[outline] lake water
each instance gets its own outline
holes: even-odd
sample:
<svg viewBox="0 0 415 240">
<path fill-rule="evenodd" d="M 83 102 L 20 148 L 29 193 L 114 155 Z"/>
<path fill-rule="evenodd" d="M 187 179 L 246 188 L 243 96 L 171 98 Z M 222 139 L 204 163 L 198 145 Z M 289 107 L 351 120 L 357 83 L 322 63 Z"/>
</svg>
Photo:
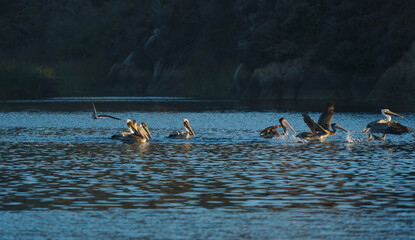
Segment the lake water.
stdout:
<svg viewBox="0 0 415 240">
<path fill-rule="evenodd" d="M 258 137 L 259 132 L 266 127 L 278 124 L 279 117 L 285 117 L 298 133 L 308 130 L 300 113 L 305 107 L 245 106 L 232 102 L 199 101 L 190 99 L 160 98 L 96 98 L 95 104 L 99 113 L 147 123 L 153 136 L 153 141 L 137 144 L 128 144 L 109 138 L 115 133 L 127 129 L 125 122 L 109 119 L 92 120 L 90 99 L 78 98 L 66 98 L 41 101 L 9 101 L 0 103 L 0 239 L 88 238 L 97 239 L 281 239 L 303 238 L 354 239 L 415 239 L 415 138 L 411 134 L 387 136 L 386 141 L 361 141 L 363 128 L 370 122 L 384 117 L 379 112 L 346 112 L 337 106 L 333 120 L 352 133 L 341 132 L 323 142 L 301 142 L 292 135 L 281 138 L 265 139 Z M 174 130 L 183 130 L 182 118 L 188 119 L 197 137 L 187 140 L 170 139 L 166 137 Z M 397 112 L 405 117 L 397 121 L 411 128 L 415 127 L 415 113 Z M 317 121 L 320 112 L 310 112 L 311 117 Z M 323 109 L 324 104 L 311 109 Z"/>
</svg>

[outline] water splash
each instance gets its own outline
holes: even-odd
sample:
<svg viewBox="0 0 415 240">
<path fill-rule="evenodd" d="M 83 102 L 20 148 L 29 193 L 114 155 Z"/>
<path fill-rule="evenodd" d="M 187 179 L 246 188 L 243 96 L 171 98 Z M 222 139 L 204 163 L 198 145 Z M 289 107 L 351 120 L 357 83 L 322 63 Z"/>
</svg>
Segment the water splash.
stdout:
<svg viewBox="0 0 415 240">
<path fill-rule="evenodd" d="M 347 137 L 346 135 L 345 140 L 349 143 L 356 143 L 361 142 L 361 140 L 353 138 L 351 135 L 351 133 L 347 133 Z"/>
</svg>

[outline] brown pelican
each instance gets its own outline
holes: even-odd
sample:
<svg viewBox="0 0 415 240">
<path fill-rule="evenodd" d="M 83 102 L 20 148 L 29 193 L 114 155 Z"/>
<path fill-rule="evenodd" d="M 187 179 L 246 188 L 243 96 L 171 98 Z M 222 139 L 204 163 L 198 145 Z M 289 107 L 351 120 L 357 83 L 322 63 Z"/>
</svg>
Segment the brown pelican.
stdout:
<svg viewBox="0 0 415 240">
<path fill-rule="evenodd" d="M 94 104 L 92 100 L 91 101 L 93 108 L 92 118 L 94 119 L 105 118 L 113 118 L 111 119 L 122 120 L 120 119 L 112 116 L 106 115 L 97 115 L 96 109 Z"/>
<path fill-rule="evenodd" d="M 326 107 L 322 114 L 320 116 L 318 123 L 311 119 L 306 113 L 302 113 L 303 118 L 305 122 L 312 132 L 304 132 L 297 135 L 298 138 L 309 140 L 318 140 L 323 141 L 326 137 L 335 135 L 338 129 L 342 130 L 346 132 L 350 132 L 336 123 L 330 124 L 333 117 L 334 111 L 334 103 L 330 102 Z M 330 125 L 332 129 L 330 132 Z"/>
<path fill-rule="evenodd" d="M 169 135 L 168 137 L 170 138 L 174 138 L 189 139 L 192 137 L 190 136 L 195 136 L 195 135 L 189 123 L 188 119 L 183 119 L 183 123 L 186 131 L 176 131 Z"/>
<path fill-rule="evenodd" d="M 363 133 L 364 134 L 369 131 L 372 133 L 383 133 L 385 138 L 387 133 L 388 134 L 401 134 L 405 133 L 410 132 L 410 128 L 409 128 L 391 120 L 391 115 L 397 116 L 398 117 L 403 118 L 402 116 L 397 114 L 393 112 L 388 109 L 383 109 L 381 110 L 382 114 L 387 118 L 371 122 L 364 128 Z M 374 134 L 375 138 L 377 138 Z"/>
<path fill-rule="evenodd" d="M 148 128 L 147 124 L 144 122 L 138 125 L 136 120 L 130 121 L 132 120 L 128 119 L 125 121 L 127 122 L 127 126 L 129 129 L 129 131 L 123 131 L 118 134 L 112 136 L 111 138 L 114 139 L 119 139 L 128 142 L 145 142 L 151 139 L 152 139 L 152 137 Z"/>
<path fill-rule="evenodd" d="M 287 120 L 283 117 L 279 119 L 280 125 L 277 125 L 268 127 L 260 132 L 260 136 L 264 137 L 265 138 L 280 137 L 288 135 L 288 131 L 287 127 L 296 134 L 296 132 L 290 125 Z M 284 131 L 283 134 L 280 133 L 276 130 L 281 127 L 282 127 Z"/>
</svg>

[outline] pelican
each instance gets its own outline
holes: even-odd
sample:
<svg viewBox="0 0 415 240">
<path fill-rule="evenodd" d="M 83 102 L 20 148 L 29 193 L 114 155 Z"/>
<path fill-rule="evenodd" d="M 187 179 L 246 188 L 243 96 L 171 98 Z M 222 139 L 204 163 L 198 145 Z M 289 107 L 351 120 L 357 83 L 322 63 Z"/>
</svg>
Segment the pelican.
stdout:
<svg viewBox="0 0 415 240">
<path fill-rule="evenodd" d="M 280 137 L 288 135 L 288 131 L 287 127 L 296 134 L 296 132 L 290 125 L 287 120 L 283 117 L 279 119 L 280 125 L 277 125 L 268 127 L 260 132 L 260 136 L 264 137 L 265 138 Z M 281 127 L 282 127 L 285 133 L 281 134 L 276 130 Z"/>
<path fill-rule="evenodd" d="M 192 137 L 190 136 L 195 136 L 195 135 L 189 123 L 188 119 L 183 119 L 183 123 L 186 131 L 175 131 L 167 137 L 172 138 L 189 139 Z"/>
<path fill-rule="evenodd" d="M 129 129 L 129 131 L 123 131 L 111 137 L 113 139 L 117 139 L 122 140 L 128 142 L 145 142 L 151 139 L 152 139 L 152 137 L 148 128 L 147 124 L 144 122 L 138 125 L 136 120 L 130 121 L 132 120 L 128 119 L 125 121 L 127 122 L 127 126 Z"/>
<path fill-rule="evenodd" d="M 384 134 L 383 138 L 386 138 L 386 134 L 401 134 L 405 133 L 410 132 L 410 128 L 407 127 L 397 122 L 391 121 L 391 115 L 397 116 L 398 117 L 403 118 L 402 116 L 393 112 L 388 109 L 381 109 L 381 113 L 386 117 L 386 119 L 382 119 L 375 121 L 371 122 L 365 127 L 363 131 L 363 136 L 366 132 L 370 131 L 373 135 L 373 133 L 382 133 Z M 374 134 L 375 138 L 378 138 Z"/>
<path fill-rule="evenodd" d="M 303 118 L 305 122 L 312 132 L 304 132 L 297 135 L 298 138 L 309 140 L 318 140 L 323 141 L 327 137 L 332 136 L 336 134 L 338 129 L 342 130 L 346 132 L 350 132 L 336 123 L 330 124 L 333 117 L 334 111 L 334 103 L 330 102 L 326 107 L 322 114 L 320 116 L 318 123 L 317 123 L 310 117 L 306 113 L 302 113 Z M 332 130 L 329 129 L 331 125 Z"/>
<path fill-rule="evenodd" d="M 120 119 L 112 116 L 106 115 L 97 115 L 96 109 L 94 104 L 92 100 L 91 101 L 93 108 L 92 118 L 94 119 L 105 118 L 113 118 L 111 119 L 122 120 Z"/>
</svg>

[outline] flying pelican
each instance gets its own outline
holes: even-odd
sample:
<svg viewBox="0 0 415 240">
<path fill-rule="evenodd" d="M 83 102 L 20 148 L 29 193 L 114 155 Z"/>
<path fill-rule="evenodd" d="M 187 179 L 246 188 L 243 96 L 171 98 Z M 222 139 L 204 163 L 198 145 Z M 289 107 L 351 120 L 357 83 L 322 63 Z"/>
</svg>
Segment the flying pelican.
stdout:
<svg viewBox="0 0 415 240">
<path fill-rule="evenodd" d="M 183 119 L 183 123 L 186 131 L 175 131 L 167 137 L 172 138 L 189 139 L 192 137 L 190 136 L 195 136 L 195 135 L 189 123 L 188 119 Z"/>
<path fill-rule="evenodd" d="M 287 127 L 296 134 L 296 132 L 290 125 L 287 120 L 283 117 L 279 119 L 280 125 L 277 125 L 268 127 L 260 132 L 260 136 L 264 137 L 265 138 L 280 137 L 288 135 L 288 131 Z M 281 127 L 282 127 L 285 133 L 281 134 L 276 130 Z"/>
<path fill-rule="evenodd" d="M 391 115 L 397 116 L 398 117 L 403 118 L 402 116 L 393 112 L 388 109 L 381 109 L 381 113 L 386 117 L 386 119 L 382 119 L 375 121 L 371 122 L 364 128 L 363 133 L 364 134 L 369 131 L 372 133 L 383 133 L 385 138 L 387 133 L 388 134 L 401 134 L 405 133 L 410 132 L 410 128 L 407 127 L 397 122 L 391 121 Z"/>
<path fill-rule="evenodd" d="M 330 124 L 333 117 L 334 111 L 334 103 L 330 102 L 320 116 L 318 123 L 311 119 L 306 113 L 302 113 L 303 118 L 305 122 L 312 132 L 304 132 L 297 135 L 298 138 L 309 140 L 318 140 L 323 141 L 326 137 L 335 135 L 338 129 L 342 130 L 346 132 L 350 132 L 336 123 Z M 332 130 L 329 129 L 331 125 Z"/>
<path fill-rule="evenodd" d="M 111 137 L 113 139 L 117 139 L 122 140 L 128 142 L 145 142 L 151 139 L 152 139 L 152 137 L 148 128 L 147 124 L 144 122 L 138 125 L 136 120 L 130 121 L 132 120 L 128 119 L 125 121 L 127 122 L 127 126 L 129 129 L 129 131 L 123 131 Z"/>
<path fill-rule="evenodd" d="M 113 118 L 111 119 L 122 120 L 120 119 L 112 116 L 106 115 L 97 115 L 96 109 L 94 104 L 92 100 L 91 101 L 93 108 L 92 118 L 94 119 L 105 118 Z"/>
</svg>

